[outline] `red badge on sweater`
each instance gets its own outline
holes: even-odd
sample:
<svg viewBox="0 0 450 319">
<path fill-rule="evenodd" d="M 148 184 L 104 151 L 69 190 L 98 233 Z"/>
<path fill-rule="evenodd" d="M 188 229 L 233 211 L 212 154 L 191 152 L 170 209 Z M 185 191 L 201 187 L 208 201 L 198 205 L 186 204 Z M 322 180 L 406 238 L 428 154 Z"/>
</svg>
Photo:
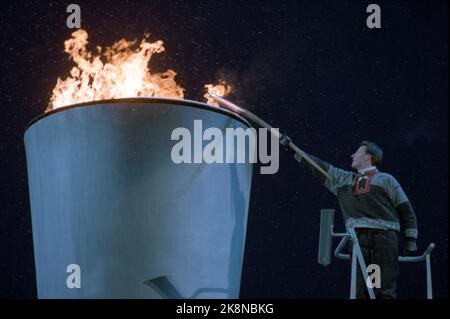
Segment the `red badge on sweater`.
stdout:
<svg viewBox="0 0 450 319">
<path fill-rule="evenodd" d="M 368 193 L 370 190 L 371 181 L 374 175 L 375 176 L 379 171 L 377 170 L 373 170 L 364 174 L 357 174 L 355 180 L 355 184 L 353 188 L 353 194 L 357 195 L 360 194 Z"/>
</svg>

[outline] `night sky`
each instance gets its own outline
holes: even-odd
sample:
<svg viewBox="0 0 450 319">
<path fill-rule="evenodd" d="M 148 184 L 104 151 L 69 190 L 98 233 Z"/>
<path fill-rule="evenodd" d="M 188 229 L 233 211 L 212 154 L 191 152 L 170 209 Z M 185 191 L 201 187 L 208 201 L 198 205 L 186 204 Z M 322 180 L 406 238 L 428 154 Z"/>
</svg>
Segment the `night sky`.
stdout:
<svg viewBox="0 0 450 319">
<path fill-rule="evenodd" d="M 187 90 L 186 98 L 203 101 L 203 84 L 224 78 L 234 85 L 236 91 L 228 98 L 249 108 L 274 126 L 287 133 L 300 148 L 339 167 L 350 169 L 350 157 L 362 140 L 370 139 L 383 147 L 385 158 L 381 170 L 394 175 L 400 182 L 415 208 L 419 225 L 419 251 L 423 250 L 431 241 L 437 244 L 432 259 L 434 293 L 437 298 L 448 298 L 448 1 L 155 1 L 76 1 L 47 2 L 41 1 L 13 1 L 0 4 L 0 35 L 1 162 L 0 257 L 0 298 L 36 298 L 36 293 L 28 187 L 23 136 L 27 123 L 45 110 L 58 76 L 67 76 L 72 65 L 63 50 L 63 43 L 73 31 L 66 27 L 66 6 L 74 2 L 81 6 L 82 28 L 88 30 L 91 45 L 107 46 L 120 39 L 141 39 L 148 31 L 151 40 L 163 39 L 167 51 L 150 62 L 156 70 L 175 69 L 177 82 Z M 241 288 L 241 298 L 348 298 L 350 279 L 350 263 L 334 259 L 326 269 L 316 263 L 321 208 L 338 208 L 337 199 L 300 167 L 290 155 L 282 151 L 279 172 L 274 175 L 260 175 L 257 164 L 254 171 Z M 400 298 L 425 298 L 425 265 L 401 264 L 398 293 Z M 373 2 L 381 6 L 381 29 L 368 29 L 366 7 Z M 335 229 L 345 229 L 338 214 Z"/>
</svg>

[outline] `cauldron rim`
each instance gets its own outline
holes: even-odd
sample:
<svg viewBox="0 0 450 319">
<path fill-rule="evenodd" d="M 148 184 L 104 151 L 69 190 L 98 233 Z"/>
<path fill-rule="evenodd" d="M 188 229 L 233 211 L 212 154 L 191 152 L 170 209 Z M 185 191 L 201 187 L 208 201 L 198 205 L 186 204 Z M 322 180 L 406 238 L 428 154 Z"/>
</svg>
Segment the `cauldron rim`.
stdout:
<svg viewBox="0 0 450 319">
<path fill-rule="evenodd" d="M 203 109 L 224 114 L 233 118 L 241 122 L 249 127 L 251 127 L 250 123 L 245 119 L 239 115 L 223 108 L 213 106 L 206 103 L 185 99 L 150 97 L 132 97 L 128 98 L 123 98 L 111 99 L 97 100 L 79 103 L 65 106 L 57 108 L 39 115 L 32 119 L 26 126 L 25 131 L 26 131 L 35 123 L 47 117 L 57 113 L 81 107 L 94 106 L 104 104 L 136 103 L 161 104 L 183 105 L 186 106 Z"/>
</svg>

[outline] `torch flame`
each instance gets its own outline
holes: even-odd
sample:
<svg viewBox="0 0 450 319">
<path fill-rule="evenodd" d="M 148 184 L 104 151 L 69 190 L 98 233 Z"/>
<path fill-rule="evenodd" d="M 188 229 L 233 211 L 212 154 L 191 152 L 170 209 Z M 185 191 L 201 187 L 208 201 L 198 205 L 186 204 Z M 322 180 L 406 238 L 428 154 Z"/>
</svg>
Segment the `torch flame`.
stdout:
<svg viewBox="0 0 450 319">
<path fill-rule="evenodd" d="M 184 99 L 184 88 L 177 84 L 175 80 L 176 72 L 170 69 L 161 73 L 152 73 L 148 65 L 153 55 L 164 52 L 163 41 L 148 42 L 145 38 L 138 45 L 136 41 L 119 40 L 104 50 L 97 45 L 97 55 L 87 50 L 88 34 L 83 28 L 72 33 L 71 38 L 65 41 L 65 51 L 76 64 L 70 72 L 70 76 L 63 80 L 59 77 L 53 92 L 47 111 L 68 105 L 85 102 L 98 100 L 140 96 Z M 231 91 L 231 87 L 223 83 L 216 85 L 209 84 L 204 86 L 209 90 L 213 90 L 217 95 L 224 96 Z M 217 105 L 210 97 L 207 102 Z"/>
<path fill-rule="evenodd" d="M 207 100 L 207 103 L 214 106 L 218 106 L 219 108 L 219 104 L 212 98 L 208 95 L 208 93 L 212 93 L 220 97 L 224 97 L 231 93 L 232 91 L 232 87 L 223 80 L 220 80 L 219 84 L 213 85 L 215 84 L 207 84 L 203 87 L 205 87 L 207 91 L 204 96 Z"/>
</svg>

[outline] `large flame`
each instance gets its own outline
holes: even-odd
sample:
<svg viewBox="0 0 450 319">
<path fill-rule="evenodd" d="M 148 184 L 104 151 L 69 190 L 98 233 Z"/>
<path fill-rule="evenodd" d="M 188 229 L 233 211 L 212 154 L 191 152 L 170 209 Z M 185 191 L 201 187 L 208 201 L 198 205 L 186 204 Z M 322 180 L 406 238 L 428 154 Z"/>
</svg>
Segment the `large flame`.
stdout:
<svg viewBox="0 0 450 319">
<path fill-rule="evenodd" d="M 83 28 L 72 33 L 72 38 L 65 41 L 65 51 L 76 64 L 70 72 L 70 76 L 63 80 L 59 77 L 53 92 L 47 111 L 68 105 L 97 100 L 140 96 L 145 97 L 184 98 L 184 89 L 175 82 L 176 71 L 170 70 L 160 73 L 152 73 L 149 67 L 149 63 L 154 53 L 161 53 L 165 51 L 163 41 L 149 42 L 146 37 L 138 45 L 137 41 L 128 41 L 123 39 L 104 49 L 97 45 L 97 54 L 91 52 L 86 48 L 88 43 L 88 34 Z M 221 96 L 225 96 L 231 91 L 231 87 L 223 81 L 216 85 L 211 84 L 205 85 L 205 88 Z M 208 103 L 215 105 L 214 101 L 208 99 Z"/>
</svg>

